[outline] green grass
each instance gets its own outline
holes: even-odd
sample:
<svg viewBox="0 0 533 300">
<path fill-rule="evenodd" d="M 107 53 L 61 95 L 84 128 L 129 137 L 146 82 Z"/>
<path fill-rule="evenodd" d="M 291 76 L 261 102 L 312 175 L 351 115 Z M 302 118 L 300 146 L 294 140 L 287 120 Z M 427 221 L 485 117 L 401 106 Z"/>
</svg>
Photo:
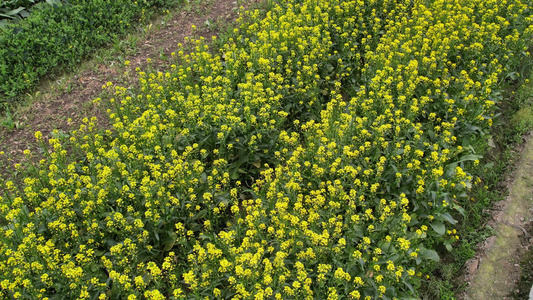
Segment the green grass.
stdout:
<svg viewBox="0 0 533 300">
<path fill-rule="evenodd" d="M 529 294 L 532 287 L 533 279 L 533 250 L 530 245 L 529 251 L 524 254 L 524 256 L 519 263 L 520 263 L 522 273 L 516 289 L 513 293 L 512 296 L 517 300 L 525 299 L 529 299 Z M 533 230 L 530 230 L 529 233 L 532 234 Z"/>
<path fill-rule="evenodd" d="M 136 24 L 144 24 L 156 12 L 167 8 L 181 5 L 184 1 L 176 0 L 121 1 L 83 0 L 70 3 L 65 2 L 60 5 L 44 5 L 35 10 L 26 18 L 15 23 L 9 23 L 0 30 L 0 103 L 11 103 L 16 102 L 27 92 L 36 86 L 42 78 L 73 68 L 97 49 L 114 42 L 117 47 L 121 47 L 120 42 L 125 35 L 134 29 Z"/>
</svg>

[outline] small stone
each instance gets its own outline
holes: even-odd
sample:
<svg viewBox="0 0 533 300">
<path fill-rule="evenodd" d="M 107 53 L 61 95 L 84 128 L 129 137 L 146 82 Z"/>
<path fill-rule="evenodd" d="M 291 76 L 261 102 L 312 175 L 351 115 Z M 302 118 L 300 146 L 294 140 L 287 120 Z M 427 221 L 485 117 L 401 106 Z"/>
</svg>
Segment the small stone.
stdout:
<svg viewBox="0 0 533 300">
<path fill-rule="evenodd" d="M 484 251 L 490 250 L 493 246 L 496 240 L 496 236 L 492 236 L 488 238 L 487 238 L 484 243 Z"/>
<path fill-rule="evenodd" d="M 476 258 L 474 258 L 466 262 L 466 269 L 469 275 L 470 274 L 474 274 L 477 270 L 479 266 L 479 260 Z"/>
</svg>

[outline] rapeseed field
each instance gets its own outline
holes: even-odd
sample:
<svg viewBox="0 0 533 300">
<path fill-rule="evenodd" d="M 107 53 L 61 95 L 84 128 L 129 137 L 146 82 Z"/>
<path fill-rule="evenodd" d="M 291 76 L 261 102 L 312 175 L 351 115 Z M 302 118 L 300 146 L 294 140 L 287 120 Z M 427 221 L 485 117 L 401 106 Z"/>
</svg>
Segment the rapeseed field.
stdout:
<svg viewBox="0 0 533 300">
<path fill-rule="evenodd" d="M 177 46 L 170 69 L 156 73 L 137 69 L 139 88 L 129 89 L 108 83 L 102 87 L 109 96 L 95 99 L 93 104 L 107 107 L 112 129 L 100 131 L 96 119 L 89 119 L 67 139 L 44 140 L 38 131 L 35 136 L 48 156 L 37 165 L 18 166 L 28 174 L 21 185 L 2 179 L 0 246 L 0 294 L 2 298 L 27 299 L 396 299 L 415 297 L 428 265 L 439 260 L 438 245 L 451 249 L 459 237 L 453 227 L 464 213 L 463 205 L 476 179 L 468 171 L 480 161 L 472 142 L 485 136 L 496 117 L 503 79 L 525 58 L 533 30 L 531 1 L 523 0 L 364 0 L 289 0 L 275 6 L 263 16 L 253 10 L 243 17 L 220 51 L 201 38 Z"/>
</svg>

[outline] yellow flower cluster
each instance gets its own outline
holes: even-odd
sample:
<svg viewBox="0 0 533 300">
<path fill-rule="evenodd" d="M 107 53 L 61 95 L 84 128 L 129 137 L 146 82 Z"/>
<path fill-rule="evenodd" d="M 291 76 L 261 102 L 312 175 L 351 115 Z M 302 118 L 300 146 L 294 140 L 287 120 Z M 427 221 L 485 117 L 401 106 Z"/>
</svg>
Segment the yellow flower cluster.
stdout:
<svg viewBox="0 0 533 300">
<path fill-rule="evenodd" d="M 230 280 L 216 283 L 211 278 L 195 286 L 195 290 L 226 289 L 238 299 L 273 297 L 281 299 L 296 298 L 335 298 L 348 295 L 354 298 L 402 297 L 408 289 L 403 283 L 416 281 L 415 272 L 423 259 L 435 259 L 435 252 L 424 248 L 423 241 L 428 235 L 437 238 L 446 234 L 444 222 L 454 224 L 449 203 L 463 195 L 472 178 L 463 169 L 478 158 L 461 147 L 471 138 L 472 128 L 481 131 L 491 125 L 498 78 L 507 70 L 499 61 L 509 61 L 514 51 L 524 49 L 518 34 L 506 35 L 507 29 L 499 24 L 503 19 L 501 11 L 507 5 L 494 1 L 435 1 L 428 6 L 417 1 L 409 15 L 398 13 L 386 21 L 386 32 L 375 49 L 366 52 L 360 80 L 363 84 L 355 85 L 350 99 L 334 94 L 321 112 L 319 121 L 312 119 L 301 125 L 303 144 L 291 141 L 289 133 L 281 133 L 279 143 L 288 151 L 276 153 L 282 163 L 262 171 L 262 179 L 255 181 L 253 199 L 244 201 L 234 224 L 220 233 L 237 235 L 237 241 L 229 249 L 226 242 L 214 245 L 225 254 L 189 261 L 198 277 L 216 268 L 224 261 L 226 266 L 217 270 Z M 512 18 L 527 10 L 527 4 L 516 1 L 512 7 Z M 489 46 L 494 48 L 484 57 L 480 57 L 479 51 Z M 531 32 L 529 15 L 527 27 L 521 27 L 527 37 Z M 478 14 L 474 13 L 479 5 L 487 8 Z"/>
<path fill-rule="evenodd" d="M 411 294 L 425 260 L 439 258 L 433 250 L 425 248 L 425 240 L 450 243 L 458 239 L 452 215 L 471 183 L 468 167 L 479 159 L 468 144 L 491 126 L 499 94 L 498 81 L 516 65 L 533 30 L 528 2 L 520 0 L 423 1 L 383 0 L 302 0 L 275 5 L 263 17 L 259 11 L 248 12 L 218 52 L 212 51 L 203 39 L 189 40 L 177 50 L 170 70 L 148 72 L 138 69 L 139 87 L 132 89 L 106 84 L 109 99 L 95 99 L 95 106 L 108 102 L 111 130 L 100 130 L 95 119 L 89 119 L 68 137 L 57 134 L 45 144 L 40 133 L 34 135 L 49 156 L 37 166 L 28 166 L 28 175 L 22 184 L 0 181 L 4 194 L 0 199 L 0 297 L 42 299 L 56 295 L 74 299 L 340 299 L 401 298 Z"/>
</svg>

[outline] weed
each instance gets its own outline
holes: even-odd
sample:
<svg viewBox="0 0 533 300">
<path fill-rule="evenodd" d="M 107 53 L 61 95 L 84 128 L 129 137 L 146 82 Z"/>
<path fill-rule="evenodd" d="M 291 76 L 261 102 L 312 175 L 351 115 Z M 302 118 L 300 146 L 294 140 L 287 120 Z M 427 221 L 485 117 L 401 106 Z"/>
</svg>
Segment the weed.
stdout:
<svg viewBox="0 0 533 300">
<path fill-rule="evenodd" d="M 13 130 L 22 128 L 23 124 L 18 120 L 17 119 L 17 113 L 12 113 L 10 109 L 7 105 L 4 105 L 5 109 L 4 107 L 5 114 L 1 120 L 0 125 L 1 126 L 8 129 L 12 131 Z"/>
</svg>

